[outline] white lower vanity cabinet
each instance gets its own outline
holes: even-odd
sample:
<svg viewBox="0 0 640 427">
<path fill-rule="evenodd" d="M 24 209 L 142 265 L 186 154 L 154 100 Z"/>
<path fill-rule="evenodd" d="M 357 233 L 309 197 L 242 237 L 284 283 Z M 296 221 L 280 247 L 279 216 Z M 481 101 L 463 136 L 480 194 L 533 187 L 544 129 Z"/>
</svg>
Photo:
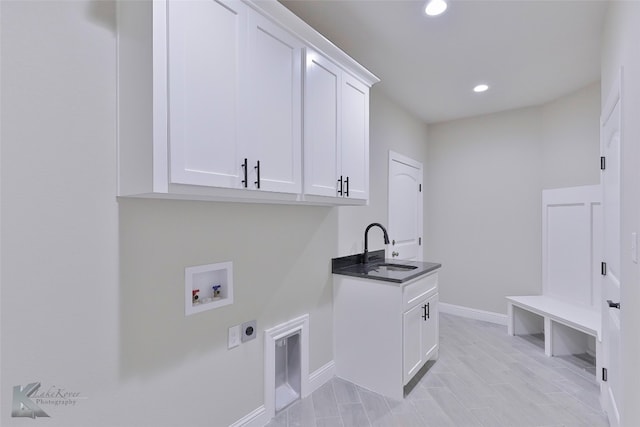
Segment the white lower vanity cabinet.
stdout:
<svg viewBox="0 0 640 427">
<path fill-rule="evenodd" d="M 436 270 L 405 283 L 399 283 L 338 275 L 334 275 L 334 318 L 335 348 L 334 357 L 337 376 L 370 390 L 397 400 L 404 399 L 404 387 L 425 364 L 428 360 L 437 358 L 439 341 L 438 310 L 438 274 Z"/>
</svg>

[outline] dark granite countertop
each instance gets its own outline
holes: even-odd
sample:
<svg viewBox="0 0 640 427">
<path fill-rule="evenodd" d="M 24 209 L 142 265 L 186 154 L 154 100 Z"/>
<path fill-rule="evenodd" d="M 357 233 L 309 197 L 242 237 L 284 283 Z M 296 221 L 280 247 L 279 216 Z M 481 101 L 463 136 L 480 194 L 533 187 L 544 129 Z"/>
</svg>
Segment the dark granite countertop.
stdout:
<svg viewBox="0 0 640 427">
<path fill-rule="evenodd" d="M 441 267 L 439 263 L 386 259 L 384 250 L 369 252 L 369 261 L 365 265 L 363 262 L 363 254 L 358 254 L 342 257 L 332 259 L 332 273 L 360 278 L 384 281 L 396 283 L 404 283 L 421 276 L 434 271 Z"/>
</svg>

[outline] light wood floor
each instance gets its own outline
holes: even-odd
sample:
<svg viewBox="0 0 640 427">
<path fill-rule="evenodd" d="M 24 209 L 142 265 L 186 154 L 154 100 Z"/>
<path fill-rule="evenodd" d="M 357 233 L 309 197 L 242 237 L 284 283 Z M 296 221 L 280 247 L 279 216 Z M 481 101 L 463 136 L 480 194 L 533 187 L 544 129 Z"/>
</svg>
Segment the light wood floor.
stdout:
<svg viewBox="0 0 640 427">
<path fill-rule="evenodd" d="M 440 318 L 440 355 L 437 361 L 429 364 L 404 401 L 395 401 L 371 392 L 338 378 L 333 379 L 306 398 L 298 401 L 276 415 L 268 427 L 348 427 L 371 426 L 390 427 L 433 426 L 438 427 L 453 426 L 517 427 L 540 426 L 575 426 L 596 427 L 609 425 L 599 403 L 599 389 L 595 378 L 593 360 L 583 355 L 577 357 L 549 358 L 544 355 L 544 344 L 539 337 L 509 337 L 504 326 L 442 314 Z"/>
</svg>

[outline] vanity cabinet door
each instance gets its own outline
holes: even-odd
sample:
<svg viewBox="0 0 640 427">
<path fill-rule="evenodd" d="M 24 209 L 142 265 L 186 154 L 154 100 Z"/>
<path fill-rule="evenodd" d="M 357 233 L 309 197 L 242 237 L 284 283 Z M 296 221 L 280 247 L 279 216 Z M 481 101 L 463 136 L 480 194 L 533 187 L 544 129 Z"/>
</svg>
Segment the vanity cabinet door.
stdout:
<svg viewBox="0 0 640 427">
<path fill-rule="evenodd" d="M 437 293 L 428 298 L 426 302 L 427 306 L 427 311 L 429 315 L 426 320 L 422 324 L 422 335 L 423 353 L 425 358 L 425 362 L 428 360 L 437 358 L 437 354 L 439 343 L 439 313 L 438 304 L 439 294 Z"/>
<path fill-rule="evenodd" d="M 437 350 L 438 340 L 438 310 L 437 306 L 438 298 L 438 294 L 437 293 L 425 298 L 412 308 L 403 314 L 403 384 L 407 384 L 416 373 L 418 372 Z"/>
<path fill-rule="evenodd" d="M 403 314 L 403 384 L 407 384 L 409 381 L 423 365 L 422 342 L 422 306 L 418 305 Z"/>
<path fill-rule="evenodd" d="M 238 1 L 219 0 L 209 1 L 171 1 L 167 3 L 168 73 L 168 95 L 170 183 L 216 187 L 239 188 L 241 184 L 241 162 L 238 150 L 242 130 L 242 87 L 246 82 L 246 30 L 247 6 Z"/>
</svg>

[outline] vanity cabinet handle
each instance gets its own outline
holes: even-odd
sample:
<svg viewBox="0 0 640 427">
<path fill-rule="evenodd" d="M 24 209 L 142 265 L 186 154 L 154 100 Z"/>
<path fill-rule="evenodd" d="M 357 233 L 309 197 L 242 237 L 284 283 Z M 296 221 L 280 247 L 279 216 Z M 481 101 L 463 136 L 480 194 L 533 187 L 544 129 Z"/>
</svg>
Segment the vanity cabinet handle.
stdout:
<svg viewBox="0 0 640 427">
<path fill-rule="evenodd" d="M 345 184 L 346 182 L 346 189 L 345 196 L 348 197 L 349 197 L 349 177 L 346 177 Z"/>
<path fill-rule="evenodd" d="M 422 316 L 423 320 L 431 319 L 430 318 L 430 308 L 429 304 L 431 303 L 428 303 L 422 306 L 423 310 L 423 314 Z"/>
<path fill-rule="evenodd" d="M 399 256 L 399 252 L 393 251 L 392 253 L 392 257 L 396 257 Z"/>
<path fill-rule="evenodd" d="M 342 175 L 341 175 L 337 182 L 338 182 L 337 191 L 338 195 L 342 196 L 343 194 L 343 179 Z"/>
<path fill-rule="evenodd" d="M 607 300 L 608 306 L 609 308 L 613 308 L 620 309 L 620 302 L 615 303 L 611 300 Z"/>
<path fill-rule="evenodd" d="M 426 321 L 427 317 L 426 316 L 426 305 L 423 305 L 422 308 L 423 310 L 422 319 Z"/>
</svg>

